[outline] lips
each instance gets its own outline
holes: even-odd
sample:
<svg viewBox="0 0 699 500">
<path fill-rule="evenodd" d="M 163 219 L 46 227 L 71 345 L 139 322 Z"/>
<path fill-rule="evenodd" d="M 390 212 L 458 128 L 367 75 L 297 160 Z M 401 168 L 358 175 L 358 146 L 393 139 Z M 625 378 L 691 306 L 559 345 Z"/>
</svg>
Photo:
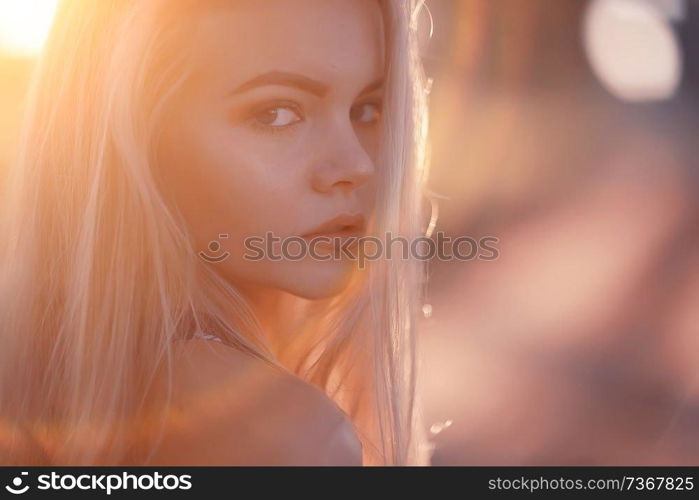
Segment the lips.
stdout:
<svg viewBox="0 0 699 500">
<path fill-rule="evenodd" d="M 319 225 L 301 236 L 305 239 L 311 239 L 319 237 L 338 238 L 359 237 L 363 235 L 365 231 L 365 218 L 361 215 L 341 214 Z"/>
</svg>

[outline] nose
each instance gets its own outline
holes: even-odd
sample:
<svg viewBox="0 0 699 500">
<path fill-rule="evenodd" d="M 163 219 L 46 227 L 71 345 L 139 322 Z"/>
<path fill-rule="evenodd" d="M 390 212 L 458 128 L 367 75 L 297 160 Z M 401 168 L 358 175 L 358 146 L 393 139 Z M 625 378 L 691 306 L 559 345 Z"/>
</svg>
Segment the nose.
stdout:
<svg viewBox="0 0 699 500">
<path fill-rule="evenodd" d="M 345 194 L 349 194 L 372 178 L 375 172 L 374 162 L 362 144 L 349 120 L 337 120 L 334 124 L 323 131 L 320 139 L 324 153 L 317 158 L 312 173 L 312 186 L 315 191 L 322 193 L 327 193 L 338 190 Z"/>
</svg>

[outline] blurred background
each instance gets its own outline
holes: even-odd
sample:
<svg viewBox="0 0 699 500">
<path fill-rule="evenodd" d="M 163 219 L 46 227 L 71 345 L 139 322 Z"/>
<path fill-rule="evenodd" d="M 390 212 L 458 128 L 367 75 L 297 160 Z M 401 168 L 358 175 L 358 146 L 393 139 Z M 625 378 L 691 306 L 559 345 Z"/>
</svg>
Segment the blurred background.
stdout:
<svg viewBox="0 0 699 500">
<path fill-rule="evenodd" d="M 427 302 L 421 332 L 422 406 L 433 444 L 434 465 L 596 465 L 699 464 L 699 164 L 699 0 L 426 0 L 430 15 L 422 15 L 423 32 L 434 31 L 423 47 L 426 70 L 433 81 L 431 95 L 431 191 L 439 195 L 438 230 L 450 236 L 497 237 L 498 260 L 432 261 Z M 3 173 L 13 157 L 28 80 L 52 17 L 55 0 L 0 0 L 0 168 Z"/>
</svg>

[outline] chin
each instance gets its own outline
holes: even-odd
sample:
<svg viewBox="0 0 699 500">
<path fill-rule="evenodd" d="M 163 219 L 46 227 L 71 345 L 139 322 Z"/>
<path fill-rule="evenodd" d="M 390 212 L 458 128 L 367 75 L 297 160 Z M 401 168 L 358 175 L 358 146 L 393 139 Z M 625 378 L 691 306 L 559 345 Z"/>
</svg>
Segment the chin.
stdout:
<svg viewBox="0 0 699 500">
<path fill-rule="evenodd" d="M 287 292 L 302 298 L 310 300 L 318 300 L 330 298 L 339 294 L 347 288 L 355 268 L 354 264 L 350 262 L 337 261 L 335 262 L 314 262 L 300 266 L 301 269 L 294 270 L 290 277 L 294 278 L 284 287 Z"/>
</svg>

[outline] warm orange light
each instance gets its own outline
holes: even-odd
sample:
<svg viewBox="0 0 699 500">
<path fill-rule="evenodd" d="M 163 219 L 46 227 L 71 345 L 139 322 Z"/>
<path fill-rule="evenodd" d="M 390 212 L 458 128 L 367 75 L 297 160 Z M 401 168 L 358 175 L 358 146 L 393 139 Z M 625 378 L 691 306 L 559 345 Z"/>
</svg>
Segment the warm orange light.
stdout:
<svg viewBox="0 0 699 500">
<path fill-rule="evenodd" d="M 0 0 L 0 51 L 22 56 L 33 56 L 41 51 L 52 22 L 58 0 Z"/>
</svg>

